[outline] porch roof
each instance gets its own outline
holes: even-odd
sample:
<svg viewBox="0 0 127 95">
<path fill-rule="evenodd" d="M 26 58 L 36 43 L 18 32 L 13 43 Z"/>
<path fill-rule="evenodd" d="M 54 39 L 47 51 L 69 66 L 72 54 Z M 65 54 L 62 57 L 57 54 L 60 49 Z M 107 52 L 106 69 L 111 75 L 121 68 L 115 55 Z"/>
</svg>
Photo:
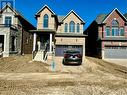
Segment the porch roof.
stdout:
<svg viewBox="0 0 127 95">
<path fill-rule="evenodd" d="M 85 37 L 88 36 L 81 33 L 56 33 L 55 37 L 56 36 L 63 37 Z"/>
<path fill-rule="evenodd" d="M 30 30 L 31 33 L 55 33 L 57 31 L 50 29 L 39 29 L 35 30 Z"/>
</svg>

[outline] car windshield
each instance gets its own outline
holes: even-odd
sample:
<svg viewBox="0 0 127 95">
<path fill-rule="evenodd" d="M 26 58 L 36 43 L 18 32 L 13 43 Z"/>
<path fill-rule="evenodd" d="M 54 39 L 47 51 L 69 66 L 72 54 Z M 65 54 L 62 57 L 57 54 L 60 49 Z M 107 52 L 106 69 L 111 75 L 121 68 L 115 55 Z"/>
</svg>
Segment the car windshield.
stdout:
<svg viewBox="0 0 127 95">
<path fill-rule="evenodd" d="M 66 53 L 81 53 L 79 51 L 71 50 L 67 50 Z"/>
</svg>

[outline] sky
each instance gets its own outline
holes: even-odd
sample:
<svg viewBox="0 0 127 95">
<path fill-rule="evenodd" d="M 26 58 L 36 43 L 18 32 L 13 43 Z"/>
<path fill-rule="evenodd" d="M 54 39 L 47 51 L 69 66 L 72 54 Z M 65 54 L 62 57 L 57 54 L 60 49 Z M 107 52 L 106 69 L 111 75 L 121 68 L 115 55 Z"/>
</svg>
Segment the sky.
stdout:
<svg viewBox="0 0 127 95">
<path fill-rule="evenodd" d="M 37 11 L 46 4 L 47 5 L 56 13 L 54 14 L 61 15 L 66 15 L 69 11 L 73 10 L 84 20 L 86 24 L 85 23 L 84 28 L 85 30 L 96 17 L 99 14 L 103 13 L 107 13 L 111 12 L 114 8 L 118 8 L 119 11 L 124 14 L 125 13 L 127 13 L 127 0 L 15 0 L 15 6 L 17 10 L 23 14 L 23 16 L 35 26 L 36 26 L 36 19 L 34 18 Z"/>
</svg>

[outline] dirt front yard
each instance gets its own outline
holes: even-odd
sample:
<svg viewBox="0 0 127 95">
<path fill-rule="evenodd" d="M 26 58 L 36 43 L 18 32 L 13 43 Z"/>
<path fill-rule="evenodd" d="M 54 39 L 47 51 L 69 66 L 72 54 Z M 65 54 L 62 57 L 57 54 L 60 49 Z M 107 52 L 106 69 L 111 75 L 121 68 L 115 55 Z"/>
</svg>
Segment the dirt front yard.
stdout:
<svg viewBox="0 0 127 95">
<path fill-rule="evenodd" d="M 39 62 L 35 62 L 31 61 L 31 57 L 32 56 L 29 55 L 25 56 L 20 56 L 5 58 L 1 58 L 0 61 L 0 95 L 127 95 L 127 68 L 113 64 L 95 58 L 87 57 L 84 63 L 80 66 L 65 66 L 61 64 L 61 60 L 60 59 L 55 62 L 55 67 L 53 70 L 52 66 L 45 63 Z"/>
</svg>

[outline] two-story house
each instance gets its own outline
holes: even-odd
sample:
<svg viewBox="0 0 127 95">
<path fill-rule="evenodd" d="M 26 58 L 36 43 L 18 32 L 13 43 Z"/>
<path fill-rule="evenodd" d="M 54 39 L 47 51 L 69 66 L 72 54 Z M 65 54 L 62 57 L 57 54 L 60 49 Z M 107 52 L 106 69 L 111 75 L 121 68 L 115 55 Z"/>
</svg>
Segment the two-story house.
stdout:
<svg viewBox="0 0 127 95">
<path fill-rule="evenodd" d="M 32 29 L 36 29 L 33 25 L 26 20 L 19 12 L 14 9 L 11 5 L 8 4 L 4 6 L 0 11 L 0 56 L 7 57 L 10 55 L 15 54 L 27 54 L 32 53 L 32 48 L 33 38 L 31 33 L 29 33 L 29 30 Z"/>
<path fill-rule="evenodd" d="M 85 55 L 85 35 L 83 35 L 83 25 L 85 24 L 84 22 L 73 10 L 68 13 L 67 15 L 63 16 L 56 15 L 46 4 L 45 6 L 40 9 L 36 14 L 35 16 L 37 20 L 37 30 L 31 30 L 34 36 L 33 49 L 33 59 L 36 60 L 41 61 L 46 60 L 47 56 L 51 56 L 54 52 L 55 56 L 62 56 L 64 55 L 64 51 L 68 49 L 78 49 L 84 57 Z"/>
<path fill-rule="evenodd" d="M 101 14 L 97 16 L 97 17 L 86 30 L 86 31 L 84 32 L 88 34 L 87 41 L 87 48 L 86 50 L 88 55 L 93 56 L 97 56 L 103 59 L 126 59 L 127 57 L 127 18 L 116 8 L 108 14 Z"/>
</svg>

